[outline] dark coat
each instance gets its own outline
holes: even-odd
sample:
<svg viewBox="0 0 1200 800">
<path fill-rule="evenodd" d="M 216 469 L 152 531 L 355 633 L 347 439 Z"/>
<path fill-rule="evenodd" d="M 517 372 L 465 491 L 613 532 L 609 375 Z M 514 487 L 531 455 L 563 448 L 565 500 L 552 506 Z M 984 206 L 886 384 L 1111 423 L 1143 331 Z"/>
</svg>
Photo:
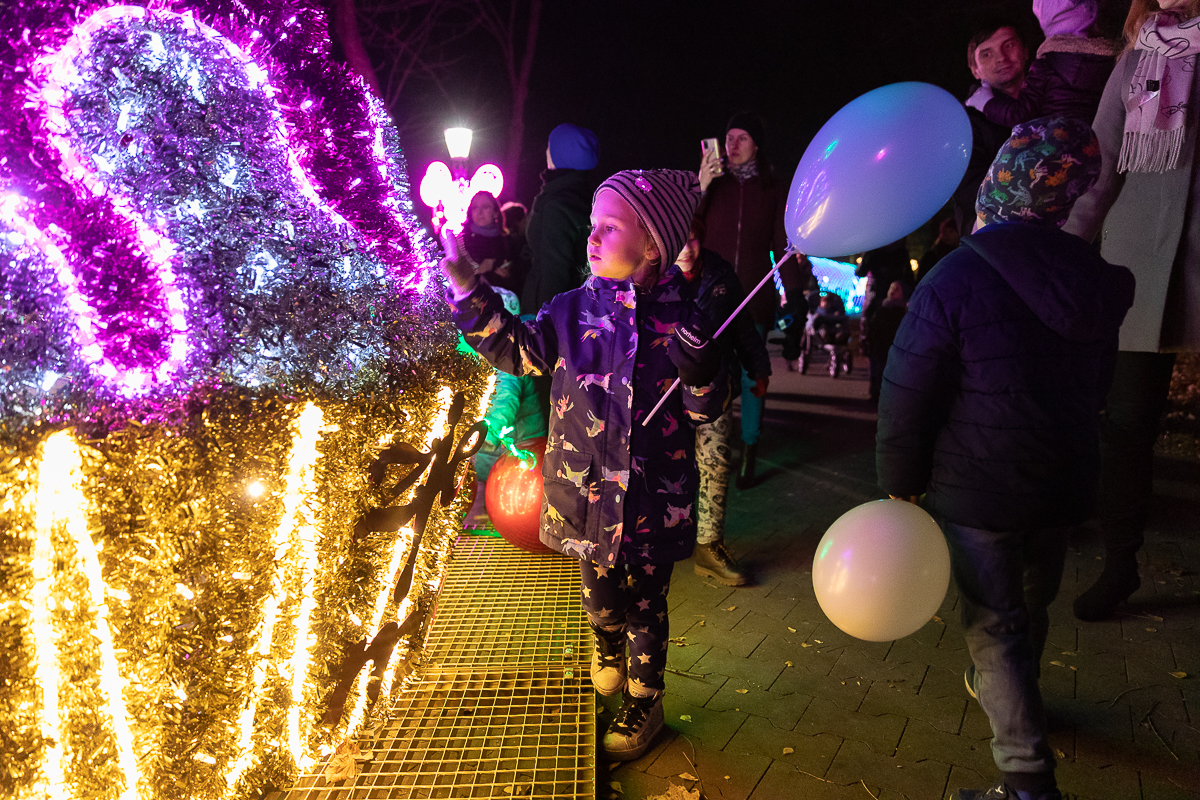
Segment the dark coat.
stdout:
<svg viewBox="0 0 1200 800">
<path fill-rule="evenodd" d="M 973 229 L 976 219 L 975 203 L 979 188 L 1000 148 L 1012 133 L 1010 127 L 990 122 L 981 112 L 971 107 L 965 107 L 972 133 L 972 149 L 967 168 L 962 180 L 952 196 L 956 226 L 961 235 L 968 235 Z"/>
<path fill-rule="evenodd" d="M 983 108 L 988 121 L 1011 128 L 1020 123 L 1047 116 L 1063 116 L 1081 120 L 1090 124 L 1095 116 L 1105 86 L 1123 46 L 1115 40 L 1085 38 L 1068 35 L 1056 35 L 1044 41 L 1029 69 L 1018 97 L 1014 98 L 1000 91 Z"/>
<path fill-rule="evenodd" d="M 732 265 L 745 293 L 752 291 L 772 267 L 771 253 L 781 259 L 788 246 L 784 225 L 786 188 L 776 180 L 759 174 L 741 183 L 728 171 L 711 182 L 696 214 L 705 224 L 704 246 L 715 252 Z M 747 307 L 755 324 L 773 327 L 779 297 L 768 284 L 755 295 Z M 807 283 L 807 276 L 803 276 L 797 261 L 793 256 L 782 265 L 779 273 L 786 291 L 798 294 Z"/>
<path fill-rule="evenodd" d="M 629 280 L 618 281 L 592 276 L 583 287 L 556 296 L 530 321 L 522 321 L 505 311 L 499 296 L 483 284 L 462 300 L 449 299 L 455 321 L 473 347 L 498 369 L 517 375 L 552 374 L 552 400 L 547 447 L 543 463 L 544 491 L 540 539 L 559 552 L 599 563 L 669 563 L 690 557 L 695 544 L 695 500 L 698 482 L 694 450 L 696 424 L 714 421 L 729 407 L 729 378 L 723 368 L 709 387 L 682 387 L 671 394 L 647 427 L 639 423 L 679 375 L 667 352 L 674 327 L 696 304 L 679 271 L 673 267 L 651 291 L 640 290 Z"/>
<path fill-rule="evenodd" d="M 881 488 L 893 496 L 927 495 L 926 509 L 951 522 L 996 532 L 1077 524 L 1093 513 L 1099 469 L 1099 413 L 1113 374 L 1119 326 L 1133 299 L 1133 275 L 1125 268 L 1108 264 L 1082 239 L 1053 228 L 1021 223 L 994 224 L 962 240 L 964 245 L 943 259 L 916 289 L 888 357 L 879 406 L 877 466 Z"/>
<path fill-rule="evenodd" d="M 526 230 L 526 236 L 529 249 L 530 267 L 521 297 L 521 305 L 523 313 L 537 313 L 552 297 L 580 286 L 587 274 L 586 242 L 590 227 L 589 217 L 596 185 L 589 171 L 557 169 L 543 172 L 543 187 L 533 201 Z"/>
<path fill-rule="evenodd" d="M 701 273 L 696 291 L 697 305 L 714 326 L 720 326 L 743 300 L 745 294 L 732 266 L 715 252 L 705 249 L 701 251 Z M 736 367 L 744 367 L 752 381 L 771 376 L 770 358 L 764 342 L 747 310 L 743 309 L 722 334 L 719 341 L 726 356 L 731 375 L 737 375 Z M 735 390 L 740 387 L 740 382 L 736 382 Z"/>
</svg>

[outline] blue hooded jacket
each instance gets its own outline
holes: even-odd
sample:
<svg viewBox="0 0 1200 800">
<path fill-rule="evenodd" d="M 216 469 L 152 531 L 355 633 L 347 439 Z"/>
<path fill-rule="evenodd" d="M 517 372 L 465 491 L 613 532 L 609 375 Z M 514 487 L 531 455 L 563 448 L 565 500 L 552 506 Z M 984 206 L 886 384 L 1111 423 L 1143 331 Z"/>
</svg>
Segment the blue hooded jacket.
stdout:
<svg viewBox="0 0 1200 800">
<path fill-rule="evenodd" d="M 962 240 L 962 246 L 945 257 L 916 288 L 887 360 L 879 406 L 877 469 L 881 487 L 891 495 L 904 497 L 927 492 L 926 510 L 947 521 L 987 530 L 1009 531 L 1077 524 L 1093 514 L 1099 468 L 1099 416 L 1113 373 L 1119 327 L 1133 300 L 1134 280 L 1128 269 L 1108 264 L 1083 240 L 1052 227 L 1017 222 L 993 224 Z"/>
</svg>

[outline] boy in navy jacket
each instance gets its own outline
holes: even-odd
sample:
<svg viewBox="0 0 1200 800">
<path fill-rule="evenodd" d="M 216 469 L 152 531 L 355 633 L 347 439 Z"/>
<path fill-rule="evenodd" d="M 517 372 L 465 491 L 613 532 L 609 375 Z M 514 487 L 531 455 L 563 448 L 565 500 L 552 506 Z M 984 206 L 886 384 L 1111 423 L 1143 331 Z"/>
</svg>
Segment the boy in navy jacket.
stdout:
<svg viewBox="0 0 1200 800">
<path fill-rule="evenodd" d="M 962 620 L 973 665 L 966 672 L 967 688 L 988 715 L 994 733 L 992 751 L 1002 777 L 986 791 L 959 790 L 955 798 L 1058 800 L 1054 757 L 1047 742 L 1044 711 L 1038 685 L 1039 665 L 1048 629 L 1047 608 L 1059 590 L 1069 531 L 1093 514 L 1099 465 L 1099 413 L 1112 377 L 1119 328 L 1133 297 L 1133 277 L 1127 269 L 1106 263 L 1085 241 L 1059 230 L 1075 200 L 1093 184 L 1100 169 L 1099 145 L 1087 123 L 1058 116 L 1016 125 L 980 188 L 976 205 L 982 227 L 929 273 L 915 290 L 888 357 L 879 406 L 877 465 L 881 487 L 892 496 L 913 500 L 924 493 L 924 506 L 942 523 L 962 604 Z"/>
<path fill-rule="evenodd" d="M 446 259 L 442 264 L 451 280 L 449 299 L 455 320 L 468 342 L 498 369 L 518 375 L 551 375 L 553 380 L 548 442 L 543 463 L 544 491 L 540 536 L 544 544 L 581 560 L 583 603 L 596 639 L 591 678 L 601 695 L 624 691 L 624 702 L 602 742 L 606 758 L 631 761 L 644 753 L 664 726 L 662 706 L 668 630 L 666 595 L 674 562 L 690 557 L 695 539 L 695 425 L 718 418 L 727 408 L 731 391 L 717 344 L 709 344 L 692 293 L 672 261 L 684 244 L 699 197 L 695 174 L 670 170 L 619 172 L 600 185 L 593 200 L 587 258 L 592 274 L 581 288 L 557 295 L 526 323 L 506 311 L 496 293 L 476 281 L 468 265 Z M 683 389 L 672 394 L 647 426 L 642 421 L 678 376 Z"/>
</svg>

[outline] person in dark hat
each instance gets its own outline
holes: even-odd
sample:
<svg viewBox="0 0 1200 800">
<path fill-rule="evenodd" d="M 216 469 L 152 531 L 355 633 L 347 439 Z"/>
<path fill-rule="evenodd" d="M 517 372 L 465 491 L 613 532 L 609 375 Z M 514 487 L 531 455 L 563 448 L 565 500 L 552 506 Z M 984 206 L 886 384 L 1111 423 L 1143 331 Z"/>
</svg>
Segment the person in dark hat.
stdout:
<svg viewBox="0 0 1200 800">
<path fill-rule="evenodd" d="M 542 173 L 543 187 L 532 203 L 526 230 L 530 265 L 521 296 L 522 311 L 534 314 L 557 294 L 579 287 L 588 273 L 586 250 L 592 195 L 596 185 L 591 171 L 598 165 L 599 141 L 593 131 L 564 122 L 550 133 L 546 155 L 548 168 Z"/>
<path fill-rule="evenodd" d="M 700 167 L 700 184 L 705 193 L 697 216 L 707 231 L 702 245 L 732 264 L 744 291 L 750 293 L 772 267 L 772 256 L 782 258 L 788 245 L 783 225 L 787 189 L 775 176 L 764 151 L 766 136 L 762 120 L 755 114 L 739 111 L 726 125 L 724 174 L 719 175 L 720 156 L 714 150 L 707 153 Z M 743 490 L 754 486 L 757 448 L 765 402 L 765 395 L 743 369 L 742 373 L 741 430 L 745 450 L 736 485 Z M 761 337 L 773 325 L 779 298 L 768 286 L 754 296 L 747 307 Z M 789 257 L 780 271 L 784 288 L 798 298 L 807 282 L 795 257 Z"/>
</svg>

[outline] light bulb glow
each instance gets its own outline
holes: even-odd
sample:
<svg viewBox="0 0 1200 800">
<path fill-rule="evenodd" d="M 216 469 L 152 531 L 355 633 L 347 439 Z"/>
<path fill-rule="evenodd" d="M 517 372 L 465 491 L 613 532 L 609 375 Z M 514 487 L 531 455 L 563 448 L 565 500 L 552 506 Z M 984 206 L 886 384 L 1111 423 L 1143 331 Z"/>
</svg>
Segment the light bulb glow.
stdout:
<svg viewBox="0 0 1200 800">
<path fill-rule="evenodd" d="M 469 157 L 473 134 L 472 129 L 462 127 L 445 128 L 444 135 L 447 148 L 451 159 L 465 159 Z"/>
</svg>

